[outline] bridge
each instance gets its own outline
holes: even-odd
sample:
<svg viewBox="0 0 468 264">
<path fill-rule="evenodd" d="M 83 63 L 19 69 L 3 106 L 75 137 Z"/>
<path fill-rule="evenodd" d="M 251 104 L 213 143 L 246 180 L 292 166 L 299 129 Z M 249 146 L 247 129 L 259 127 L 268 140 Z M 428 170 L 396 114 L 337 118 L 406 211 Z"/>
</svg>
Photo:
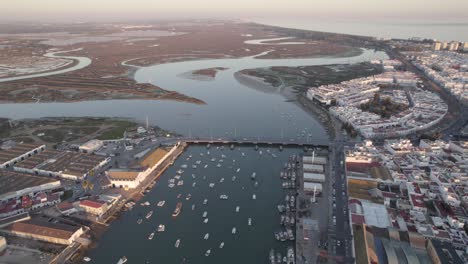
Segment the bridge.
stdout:
<svg viewBox="0 0 468 264">
<path fill-rule="evenodd" d="M 293 139 L 264 138 L 257 137 L 255 138 L 232 138 L 222 137 L 218 138 L 190 137 L 179 137 L 172 140 L 183 142 L 190 144 L 223 144 L 246 145 L 256 145 L 260 146 L 264 145 L 271 146 L 297 147 L 312 148 L 329 148 L 330 146 L 328 142 L 324 142 L 324 140 L 312 139 L 303 140 Z"/>
</svg>

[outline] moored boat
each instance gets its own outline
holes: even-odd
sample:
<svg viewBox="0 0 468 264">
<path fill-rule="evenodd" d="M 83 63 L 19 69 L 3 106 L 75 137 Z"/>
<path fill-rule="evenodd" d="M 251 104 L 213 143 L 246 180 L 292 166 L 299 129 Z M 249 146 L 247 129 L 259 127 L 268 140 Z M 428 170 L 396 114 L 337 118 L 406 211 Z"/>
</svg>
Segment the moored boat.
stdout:
<svg viewBox="0 0 468 264">
<path fill-rule="evenodd" d="M 176 207 L 172 215 L 173 217 L 177 217 L 180 213 L 182 207 L 182 203 L 180 202 L 179 201 L 176 205 Z"/>
</svg>

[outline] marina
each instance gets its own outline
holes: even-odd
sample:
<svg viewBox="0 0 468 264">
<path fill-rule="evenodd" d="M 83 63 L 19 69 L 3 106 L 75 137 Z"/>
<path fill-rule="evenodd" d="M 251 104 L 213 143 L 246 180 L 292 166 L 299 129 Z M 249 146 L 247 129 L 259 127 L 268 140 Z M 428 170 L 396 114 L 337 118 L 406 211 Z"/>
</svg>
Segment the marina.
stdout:
<svg viewBox="0 0 468 264">
<path fill-rule="evenodd" d="M 117 263 L 114 252 L 121 252 L 133 263 L 233 263 L 268 263 L 270 249 L 281 255 L 281 261 L 286 260 L 288 248 L 295 246 L 291 234 L 293 225 L 289 225 L 291 232 L 280 224 L 282 214 L 278 209 L 278 205 L 285 203 L 286 196 L 291 202 L 290 191 L 282 187 L 282 178 L 278 176 L 292 155 L 302 153 L 302 148 L 284 147 L 282 151 L 277 147 L 266 148 L 262 146 L 255 150 L 254 146 L 238 145 L 221 147 L 217 144 L 211 147 L 209 156 L 205 145 L 191 145 L 160 177 L 154 188 L 145 195 L 144 200 L 152 205 L 146 206 L 137 205 L 120 216 L 103 236 L 96 248 L 88 252 L 92 263 Z M 186 184 L 170 188 L 165 184 L 178 175 Z M 216 157 L 216 161 L 223 158 L 222 167 L 209 166 L 204 169 L 204 164 L 211 163 L 211 157 Z M 149 213 L 148 208 L 155 212 L 139 226 L 136 221 Z M 219 182 L 224 177 L 231 177 L 237 175 L 232 181 L 224 181 L 210 188 L 210 182 Z M 190 156 L 199 156 L 200 161 L 197 168 L 191 168 L 197 161 L 185 159 Z M 285 241 L 275 239 L 275 234 L 281 227 Z M 128 243 L 119 243 L 119 237 L 126 237 Z M 149 239 L 156 225 L 158 234 Z M 182 173 L 176 173 L 184 163 L 186 167 Z M 139 247 L 127 247 L 130 242 Z M 264 153 L 275 153 L 276 158 Z M 130 224 L 133 232 L 126 231 Z M 168 245 L 165 241 L 175 241 Z M 159 206 L 163 200 L 165 206 Z M 208 203 L 209 199 L 217 201 Z M 192 187 L 196 183 L 196 188 Z"/>
</svg>

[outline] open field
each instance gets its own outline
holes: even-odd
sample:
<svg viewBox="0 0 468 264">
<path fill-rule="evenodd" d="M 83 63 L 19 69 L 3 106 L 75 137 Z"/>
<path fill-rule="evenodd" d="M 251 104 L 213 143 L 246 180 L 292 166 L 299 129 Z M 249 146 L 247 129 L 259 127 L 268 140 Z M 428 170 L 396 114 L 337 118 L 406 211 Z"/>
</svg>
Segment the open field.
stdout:
<svg viewBox="0 0 468 264">
<path fill-rule="evenodd" d="M 140 125 L 134 121 L 126 119 L 108 118 L 90 118 L 84 117 L 82 118 L 51 118 L 31 119 L 17 120 L 10 122 L 6 119 L 0 119 L 0 139 L 5 140 L 11 139 L 11 140 L 50 145 L 60 143 L 81 143 L 95 138 L 102 139 L 115 139 L 122 138 L 124 131 L 130 129 L 135 129 Z M 168 132 L 156 127 L 156 132 L 160 134 L 165 134 Z"/>
<path fill-rule="evenodd" d="M 16 25 L 0 25 L 0 68 L 2 77 L 9 77 L 66 68 L 77 62 L 57 58 L 44 58 L 47 52 L 62 50 L 77 50 L 66 54 L 66 56 L 89 57 L 93 62 L 88 66 L 79 70 L 43 77 L 4 82 L 0 82 L 0 102 L 42 102 L 61 101 L 65 102 L 89 100 L 124 99 L 168 99 L 203 104 L 200 100 L 162 89 L 150 84 L 139 84 L 134 81 L 132 76 L 137 67 L 182 60 L 252 56 L 266 51 L 270 52 L 258 58 L 283 58 L 325 56 L 340 56 L 356 51 L 350 45 L 365 45 L 365 38 L 335 34 L 285 29 L 255 24 L 216 21 L 194 22 L 164 22 L 141 25 L 113 24 L 89 24 L 49 25 L 43 29 L 35 25 L 20 24 Z M 293 37 L 287 41 L 301 44 L 289 45 L 278 45 L 277 41 L 263 43 L 259 45 L 244 43 L 248 40 L 281 37 Z M 202 69 L 200 74 L 211 76 L 216 73 Z M 11 34 L 11 32 L 24 32 L 20 34 Z"/>
</svg>

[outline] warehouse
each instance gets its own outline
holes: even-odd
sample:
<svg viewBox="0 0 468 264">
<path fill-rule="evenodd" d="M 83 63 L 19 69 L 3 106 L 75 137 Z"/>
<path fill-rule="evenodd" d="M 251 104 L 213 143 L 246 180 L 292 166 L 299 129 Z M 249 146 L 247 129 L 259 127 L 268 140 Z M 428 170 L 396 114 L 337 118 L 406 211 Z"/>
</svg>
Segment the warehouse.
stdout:
<svg viewBox="0 0 468 264">
<path fill-rule="evenodd" d="M 312 173 L 304 173 L 304 181 L 307 182 L 325 182 L 325 176 L 324 174 Z"/>
<path fill-rule="evenodd" d="M 5 232 L 19 237 L 43 241 L 56 244 L 70 245 L 74 241 L 83 234 L 83 229 L 81 226 L 77 226 L 61 223 L 55 223 L 49 222 L 44 219 L 34 219 L 26 221 L 14 223 L 4 229 Z"/>
<path fill-rule="evenodd" d="M 18 163 L 13 170 L 20 172 L 51 177 L 57 177 L 75 180 L 82 180 L 107 164 L 110 160 L 109 158 L 105 158 L 95 155 L 76 152 L 66 151 L 47 150 Z"/>
<path fill-rule="evenodd" d="M 317 193 L 321 193 L 322 191 L 322 184 L 318 183 L 306 182 L 304 182 L 304 192 L 309 193 L 316 191 Z"/>
<path fill-rule="evenodd" d="M 45 145 L 27 144 L 18 144 L 13 142 L 13 143 L 2 146 L 2 149 L 0 149 L 0 169 L 13 167 L 17 163 L 42 151 L 45 150 Z"/>
<path fill-rule="evenodd" d="M 317 156 L 311 157 L 313 156 L 304 156 L 303 159 L 303 163 L 306 164 L 318 164 L 323 165 L 327 164 L 327 159 L 325 157 Z"/>
<path fill-rule="evenodd" d="M 303 166 L 303 171 L 306 172 L 321 173 L 325 172 L 324 171 L 323 165 L 316 164 L 312 164 L 304 163 Z"/>
</svg>

